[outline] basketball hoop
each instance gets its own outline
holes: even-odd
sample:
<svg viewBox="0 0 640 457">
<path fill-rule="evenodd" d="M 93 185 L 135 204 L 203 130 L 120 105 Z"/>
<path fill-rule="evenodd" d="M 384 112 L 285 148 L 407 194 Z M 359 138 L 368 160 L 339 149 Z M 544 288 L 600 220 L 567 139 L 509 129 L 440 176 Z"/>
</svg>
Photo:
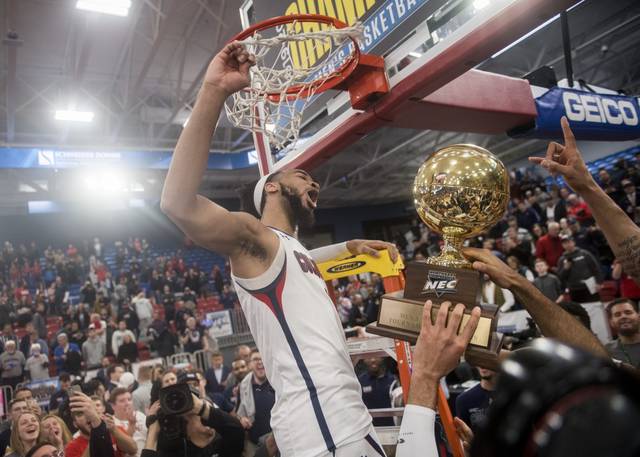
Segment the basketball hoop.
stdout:
<svg viewBox="0 0 640 457">
<path fill-rule="evenodd" d="M 359 24 L 350 26 L 332 17 L 312 14 L 299 14 L 277 17 L 258 23 L 238 34 L 231 41 L 241 42 L 255 57 L 256 63 L 250 68 L 251 82 L 250 87 L 233 94 L 225 105 L 227 117 L 234 126 L 265 135 L 271 145 L 279 149 L 295 144 L 298 139 L 305 109 L 309 100 L 315 95 L 330 89 L 349 90 L 349 78 L 359 66 L 362 58 L 372 58 L 361 53 L 357 40 L 363 35 L 363 27 Z M 382 63 L 378 66 L 384 69 L 384 62 L 378 57 Z"/>
</svg>

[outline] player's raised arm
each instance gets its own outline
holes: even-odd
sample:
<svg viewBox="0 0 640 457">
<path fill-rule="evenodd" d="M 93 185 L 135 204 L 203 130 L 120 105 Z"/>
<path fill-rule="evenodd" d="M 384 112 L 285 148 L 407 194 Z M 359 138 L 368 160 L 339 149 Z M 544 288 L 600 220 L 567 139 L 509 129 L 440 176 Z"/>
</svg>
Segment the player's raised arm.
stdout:
<svg viewBox="0 0 640 457">
<path fill-rule="evenodd" d="M 547 150 L 546 157 L 530 157 L 529 160 L 540 165 L 554 175 L 560 174 L 574 191 L 580 195 L 589 206 L 596 222 L 604 234 L 617 259 L 622 263 L 625 272 L 635 280 L 640 282 L 640 229 L 614 201 L 603 191 L 590 174 L 577 146 L 576 141 L 567 119 L 563 117 L 561 121 L 564 138 L 564 145 L 554 142 L 550 143 Z"/>
<path fill-rule="evenodd" d="M 237 43 L 230 43 L 214 57 L 208 68 L 189 121 L 179 138 L 164 186 L 161 201 L 162 211 L 182 229 L 184 233 L 200 245 L 220 253 L 233 256 L 236 250 L 241 248 L 243 239 L 256 239 L 261 226 L 255 218 L 243 213 L 232 213 L 197 193 L 207 164 L 211 139 L 226 98 L 233 93 L 247 86 L 250 82 L 249 69 L 254 62 L 254 57 L 247 52 L 243 46 Z"/>
</svg>

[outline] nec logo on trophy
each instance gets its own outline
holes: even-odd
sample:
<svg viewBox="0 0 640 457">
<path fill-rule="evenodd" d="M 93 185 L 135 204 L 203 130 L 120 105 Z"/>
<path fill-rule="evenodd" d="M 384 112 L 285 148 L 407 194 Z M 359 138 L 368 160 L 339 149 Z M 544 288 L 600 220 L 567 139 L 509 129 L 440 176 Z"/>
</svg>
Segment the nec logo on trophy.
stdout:
<svg viewBox="0 0 640 457">
<path fill-rule="evenodd" d="M 435 294 L 438 298 L 445 294 L 455 294 L 457 291 L 456 287 L 457 283 L 457 278 L 455 274 L 441 271 L 428 271 L 427 280 L 423 288 L 423 294 Z"/>
<path fill-rule="evenodd" d="M 406 283 L 404 291 L 383 295 L 377 322 L 366 327 L 369 332 L 415 343 L 420 329 L 424 302 L 428 299 L 434 303 L 432 314 L 434 319 L 441 302 L 463 303 L 467 309 L 461 325 L 467 322 L 471 309 L 478 304 L 482 309 L 481 319 L 466 354 L 466 359 L 471 363 L 489 368 L 497 366 L 497 356 L 503 339 L 495 331 L 497 306 L 480 304 L 481 292 L 480 275 L 464 257 L 461 252 L 464 239 L 478 235 L 493 225 L 504 215 L 509 199 L 509 186 L 508 175 L 503 163 L 486 149 L 471 144 L 458 144 L 441 149 L 430 156 L 418 170 L 413 187 L 414 204 L 419 215 L 429 229 L 442 234 L 444 244 L 441 254 L 421 262 L 417 261 L 408 263 L 405 273 Z"/>
</svg>

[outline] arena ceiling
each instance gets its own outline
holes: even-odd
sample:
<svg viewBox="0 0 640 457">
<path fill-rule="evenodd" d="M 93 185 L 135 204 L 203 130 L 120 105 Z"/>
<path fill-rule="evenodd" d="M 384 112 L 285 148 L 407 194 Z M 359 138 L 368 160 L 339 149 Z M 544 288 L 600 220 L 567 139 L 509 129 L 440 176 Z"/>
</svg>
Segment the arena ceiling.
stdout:
<svg viewBox="0 0 640 457">
<path fill-rule="evenodd" d="M 0 0 L 0 17 L 5 18 L 0 73 L 0 145 L 110 149 L 173 149 L 191 108 L 207 64 L 220 47 L 241 28 L 237 0 L 134 0 L 127 18 L 88 13 L 75 9 L 75 0 Z M 493 136 L 381 128 L 319 168 L 314 173 L 325 188 L 322 196 L 323 206 L 342 206 L 386 202 L 409 197 L 409 184 L 426 153 L 443 145 L 458 142 L 473 142 L 489 148 L 508 163 L 542 150 L 545 143 L 538 140 L 512 140 L 505 135 Z M 595 85 L 640 94 L 640 3 L 633 0 L 586 0 L 570 12 L 570 21 L 575 76 Z M 480 64 L 479 69 L 520 77 L 544 65 L 553 65 L 559 79 L 565 77 L 559 20 L 503 53 Z M 52 199 L 63 189 L 64 173 L 30 170 L 2 170 L 0 206 L 17 206 L 26 199 Z M 257 177 L 257 168 L 231 172 L 207 172 L 202 192 L 220 198 L 233 198 L 236 187 Z M 232 127 L 222 118 L 211 147 L 213 152 L 234 153 L 252 147 L 251 136 Z M 95 122 L 86 125 L 64 126 L 53 119 L 53 111 L 61 106 L 90 109 L 96 112 Z M 135 178 L 146 183 L 144 198 L 158 198 L 164 174 L 148 171 Z"/>
</svg>

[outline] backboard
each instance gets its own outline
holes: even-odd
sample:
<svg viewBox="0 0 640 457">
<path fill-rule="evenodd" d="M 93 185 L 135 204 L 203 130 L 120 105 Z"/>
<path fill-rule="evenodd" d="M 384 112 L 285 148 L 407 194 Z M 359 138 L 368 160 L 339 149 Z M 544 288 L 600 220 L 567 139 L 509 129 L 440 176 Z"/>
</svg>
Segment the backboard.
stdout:
<svg viewBox="0 0 640 457">
<path fill-rule="evenodd" d="M 299 140 L 285 149 L 275 150 L 259 135 L 254 135 L 261 174 L 286 167 L 311 168 L 323 162 L 370 131 L 385 125 L 393 125 L 421 129 L 442 129 L 457 131 L 500 132 L 536 116 L 527 82 L 470 70 L 529 31 L 578 1 L 574 0 L 246 0 L 239 9 L 243 28 L 272 17 L 300 13 L 322 14 L 335 17 L 350 25 L 360 21 L 364 26 L 364 35 L 361 41 L 362 52 L 384 56 L 391 91 L 364 111 L 353 110 L 346 92 L 330 91 L 316 96 L 307 104 Z M 455 110 L 447 106 L 449 98 L 459 99 Z M 458 122 L 466 107 L 470 117 L 466 122 Z M 490 115 L 473 119 L 472 113 L 481 115 L 483 110 Z M 467 104 L 473 105 L 473 113 L 468 109 Z M 432 93 L 436 99 L 428 99 Z"/>
</svg>

